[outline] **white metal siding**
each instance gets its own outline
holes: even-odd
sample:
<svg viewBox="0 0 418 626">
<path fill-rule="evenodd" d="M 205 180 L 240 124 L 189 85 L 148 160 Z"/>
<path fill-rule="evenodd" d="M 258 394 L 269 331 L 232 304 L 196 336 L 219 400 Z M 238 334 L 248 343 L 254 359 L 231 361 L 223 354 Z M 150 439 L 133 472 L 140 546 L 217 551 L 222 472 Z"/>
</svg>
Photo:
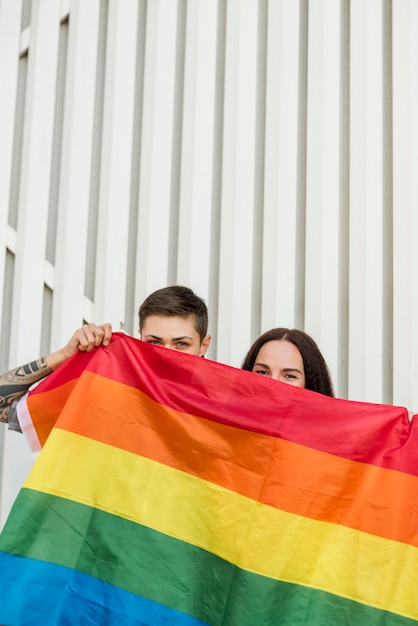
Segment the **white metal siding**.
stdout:
<svg viewBox="0 0 418 626">
<path fill-rule="evenodd" d="M 208 301 L 213 341 L 209 357 L 238 367 L 250 343 L 261 332 L 275 326 L 302 327 L 316 339 L 330 365 L 337 395 L 351 399 L 399 404 L 418 411 L 418 280 L 418 177 L 417 57 L 418 5 L 414 0 L 91 0 L 0 0 L 0 271 L 1 317 L 0 362 L 3 371 L 61 346 L 83 321 L 105 322 L 137 335 L 137 305 L 154 289 L 173 283 L 187 284 Z M 32 461 L 24 438 L 2 428 L 1 523 Z"/>
</svg>

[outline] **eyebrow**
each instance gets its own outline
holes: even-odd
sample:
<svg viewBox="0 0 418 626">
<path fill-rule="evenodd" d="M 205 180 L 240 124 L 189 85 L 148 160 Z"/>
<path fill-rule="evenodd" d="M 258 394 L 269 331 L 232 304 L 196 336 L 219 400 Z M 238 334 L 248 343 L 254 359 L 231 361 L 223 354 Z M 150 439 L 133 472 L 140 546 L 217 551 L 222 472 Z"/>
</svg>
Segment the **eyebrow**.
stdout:
<svg viewBox="0 0 418 626">
<path fill-rule="evenodd" d="M 189 339 L 189 340 L 193 341 L 193 338 L 188 336 L 181 336 L 179 337 L 174 337 L 169 340 L 173 341 L 177 341 L 185 339 Z M 162 340 L 162 337 L 150 334 L 148 334 L 144 337 L 151 338 L 158 340 Z"/>
<path fill-rule="evenodd" d="M 302 371 L 296 368 L 283 368 L 282 371 L 287 373 L 290 372 L 296 372 L 300 374 L 302 377 Z M 256 362 L 253 367 L 257 366 L 262 367 L 269 370 L 271 369 L 267 364 Z"/>
</svg>

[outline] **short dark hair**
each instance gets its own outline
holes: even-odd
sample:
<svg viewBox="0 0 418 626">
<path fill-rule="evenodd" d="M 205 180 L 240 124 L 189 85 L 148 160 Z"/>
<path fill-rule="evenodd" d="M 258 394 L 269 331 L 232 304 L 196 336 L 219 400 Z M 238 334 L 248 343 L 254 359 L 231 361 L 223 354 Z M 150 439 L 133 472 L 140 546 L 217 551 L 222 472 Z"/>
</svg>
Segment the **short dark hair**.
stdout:
<svg viewBox="0 0 418 626">
<path fill-rule="evenodd" d="M 333 388 L 331 378 L 327 364 L 314 339 L 304 332 L 298 329 L 276 328 L 266 332 L 256 339 L 250 348 L 241 366 L 243 370 L 252 371 L 255 362 L 258 354 L 262 346 L 269 341 L 278 340 L 285 340 L 290 342 L 296 346 L 300 352 L 303 360 L 305 375 L 305 388 L 332 397 L 334 396 Z"/>
<path fill-rule="evenodd" d="M 179 285 L 173 285 L 156 290 L 150 294 L 139 307 L 139 331 L 142 329 L 145 319 L 152 315 L 169 316 L 187 318 L 193 318 L 195 328 L 199 335 L 201 342 L 207 334 L 208 324 L 208 310 L 206 304 L 203 299 L 196 295 L 190 288 Z"/>
</svg>

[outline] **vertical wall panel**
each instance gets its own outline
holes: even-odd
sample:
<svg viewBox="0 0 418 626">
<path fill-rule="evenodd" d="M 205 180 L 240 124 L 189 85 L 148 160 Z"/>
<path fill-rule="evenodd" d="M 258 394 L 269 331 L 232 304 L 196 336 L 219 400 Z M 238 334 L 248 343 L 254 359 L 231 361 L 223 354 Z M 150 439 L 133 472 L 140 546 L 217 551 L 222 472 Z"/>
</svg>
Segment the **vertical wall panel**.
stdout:
<svg viewBox="0 0 418 626">
<path fill-rule="evenodd" d="M 97 238 L 99 206 L 101 161 L 102 157 L 102 138 L 104 101 L 108 20 L 108 0 L 101 0 L 99 4 L 98 38 L 97 45 L 97 64 L 95 82 L 95 93 L 92 134 L 91 173 L 90 196 L 89 203 L 86 260 L 85 293 L 86 299 L 91 303 L 94 299 L 96 276 Z"/>
<path fill-rule="evenodd" d="M 55 87 L 60 17 L 58 4 L 41 0 L 33 5 L 31 25 L 30 48 L 26 93 L 18 226 L 18 234 L 13 311 L 12 340 L 11 359 L 16 362 L 30 359 L 40 350 L 40 337 L 43 291 L 44 264 L 47 228 L 47 214 L 49 198 L 53 121 L 54 117 Z"/>
<path fill-rule="evenodd" d="M 330 0 L 315 0 L 309 3 L 308 96 L 307 161 L 306 250 L 305 329 L 321 346 L 334 378 L 337 370 L 338 318 L 339 255 L 338 250 L 339 236 L 340 168 L 339 150 L 340 132 L 340 4 Z"/>
<path fill-rule="evenodd" d="M 144 80 L 145 54 L 147 14 L 147 0 L 138 1 L 137 25 L 136 64 L 134 87 L 134 115 L 132 135 L 132 152 L 130 198 L 129 230 L 126 244 L 127 248 L 126 292 L 125 305 L 125 331 L 136 336 L 138 328 L 137 313 L 138 305 L 136 299 L 136 290 L 134 286 L 136 282 L 137 250 L 137 237 L 139 217 L 138 211 L 140 180 L 140 161 L 142 137 L 143 102 Z"/>
<path fill-rule="evenodd" d="M 340 166 L 339 201 L 339 275 L 338 284 L 339 300 L 338 323 L 338 359 L 336 371 L 334 377 L 334 390 L 337 395 L 344 397 L 348 397 L 348 361 L 349 327 L 349 249 L 350 236 L 349 205 L 350 175 L 350 36 L 351 30 L 350 7 L 350 0 L 342 0 L 341 4 L 340 25 L 340 142 L 339 150 Z"/>
<path fill-rule="evenodd" d="M 382 338 L 383 326 L 382 322 L 383 276 L 382 260 L 383 214 L 383 182 L 382 178 L 383 148 L 382 129 L 383 125 L 382 42 L 382 2 L 375 0 L 365 3 L 360 0 L 352 0 L 351 27 L 351 50 L 350 145 L 351 149 L 350 168 L 350 314 L 349 369 L 349 396 L 360 400 L 379 401 L 382 396 L 382 359 L 383 351 Z"/>
<path fill-rule="evenodd" d="M 10 334 L 12 311 L 11 303 L 12 303 L 14 271 L 14 255 L 10 252 L 6 252 L 5 256 L 3 288 L 3 300 L 1 310 L 1 315 L 0 352 L 0 371 L 7 371 L 9 363 Z M 4 447 L 6 439 L 6 427 L 0 428 L 0 528 L 4 517 L 3 510 L 8 511 L 16 494 L 16 490 L 20 482 L 11 480 L 11 474 L 7 472 L 12 470 L 11 463 L 7 469 L 3 462 L 4 453 L 5 453 Z M 11 485 L 12 496 L 7 501 L 3 495 L 4 491 L 3 488 L 8 486 L 3 481 L 3 476 L 5 481 L 10 481 Z"/>
<path fill-rule="evenodd" d="M 137 0 L 122 3 L 114 0 L 109 3 L 108 34 L 106 64 L 102 153 L 100 180 L 98 247 L 96 265 L 96 282 L 94 318 L 100 321 L 110 321 L 117 330 L 124 325 L 127 258 L 127 247 L 130 199 L 130 186 L 133 126 L 137 22 Z M 99 318 L 104 314 L 105 320 Z"/>
<path fill-rule="evenodd" d="M 3 293 L 6 255 L 6 239 L 11 175 L 12 171 L 13 147 L 13 131 L 15 124 L 16 98 L 19 60 L 19 50 L 21 3 L 15 0 L 2 1 L 0 15 L 0 86 L 2 84 L 0 102 L 0 235 L 0 293 Z M 0 326 L 2 320 L 0 307 Z"/>
<path fill-rule="evenodd" d="M 17 113 L 16 108 L 16 100 L 18 80 L 20 37 L 21 2 L 14 0 L 3 0 L 0 5 L 0 83 L 1 87 L 0 108 L 0 264 L 0 292 L 1 296 L 0 305 L 0 371 L 6 371 L 9 365 L 10 342 L 14 277 L 14 270 L 16 246 L 11 247 L 10 243 L 9 208 L 10 202 L 11 180 L 13 168 L 13 157 L 15 153 L 13 146 Z M 15 496 L 17 487 L 23 478 L 19 475 L 14 485 L 10 474 L 2 461 L 5 453 L 6 431 L 2 427 L 0 437 L 0 526 L 11 505 Z M 11 486 L 10 497 L 3 493 L 9 482 Z M 20 457 L 15 454 L 13 461 Z"/>
<path fill-rule="evenodd" d="M 12 228 L 17 229 L 19 206 L 21 183 L 22 157 L 25 109 L 28 67 L 28 55 L 26 46 L 19 59 L 17 91 L 16 96 L 16 107 L 14 123 L 13 149 L 12 156 L 12 163 L 10 180 L 9 201 L 8 223 Z"/>
<path fill-rule="evenodd" d="M 306 216 L 307 194 L 307 137 L 308 105 L 308 52 L 309 30 L 309 0 L 300 0 L 299 41 L 298 89 L 299 93 L 298 104 L 298 116 L 297 139 L 298 144 L 297 167 L 297 194 L 296 217 L 296 238 L 297 244 L 296 263 L 295 286 L 296 303 L 295 310 L 295 328 L 305 328 L 305 287 L 306 265 Z"/>
<path fill-rule="evenodd" d="M 248 346 L 251 338 L 251 302 L 252 298 L 251 281 L 252 268 L 251 257 L 254 210 L 254 167 L 253 158 L 255 146 L 257 45 L 258 3 L 253 0 L 234 0 L 228 2 L 227 23 L 225 85 L 225 99 L 221 231 L 219 301 L 217 343 L 218 360 L 237 365 L 242 361 L 244 346 Z"/>
<path fill-rule="evenodd" d="M 10 361 L 16 364 L 28 361 L 40 355 L 41 343 L 45 253 L 51 165 L 52 139 L 54 112 L 55 86 L 58 49 L 58 36 L 60 20 L 58 4 L 39 1 L 32 6 L 31 23 L 30 52 L 28 56 L 28 71 L 21 74 L 27 79 L 27 86 L 22 85 L 17 95 L 25 97 L 25 102 L 17 102 L 17 110 L 24 110 L 21 162 L 15 166 L 19 172 L 18 209 L 17 236 L 10 337 Z M 4 448 L 4 472 L 2 484 L 2 516 L 8 510 L 32 462 L 28 445 L 24 438 L 13 437 L 13 433 L 7 433 Z"/>
<path fill-rule="evenodd" d="M 169 225 L 167 252 L 167 270 L 166 281 L 170 284 L 177 283 L 179 240 L 180 189 L 182 174 L 182 156 L 183 126 L 185 119 L 183 112 L 184 106 L 186 41 L 187 29 L 186 25 L 188 12 L 187 8 L 188 4 L 187 0 L 178 0 L 177 7 L 176 33 L 175 38 L 174 71 L 175 78 L 173 96 L 173 122 L 171 155 Z"/>
<path fill-rule="evenodd" d="M 46 246 L 46 259 L 51 265 L 55 265 L 55 260 L 57 241 L 57 224 L 59 203 L 60 183 L 60 177 L 62 158 L 65 158 L 63 154 L 63 122 L 66 91 L 65 89 L 67 74 L 68 40 L 68 19 L 61 22 L 60 26 L 56 84 L 55 89 L 55 104 L 51 169 L 48 215 L 48 226 Z"/>
<path fill-rule="evenodd" d="M 21 17 L 21 29 L 23 30 L 29 26 L 31 21 L 32 0 L 22 0 Z"/>
<path fill-rule="evenodd" d="M 99 1 L 93 1 L 86 3 L 81 0 L 73 3 L 69 23 L 69 31 L 65 89 L 66 94 L 63 127 L 62 152 L 58 213 L 58 221 L 56 245 L 57 255 L 55 270 L 53 309 L 52 345 L 56 346 L 63 342 L 82 323 L 84 302 L 83 293 L 85 278 L 88 217 L 91 177 L 92 131 L 93 124 L 99 11 Z"/>
<path fill-rule="evenodd" d="M 171 188 L 171 163 L 173 131 L 177 19 L 178 2 L 174 0 L 157 0 L 148 3 L 144 80 L 141 163 L 140 170 L 138 238 L 137 243 L 137 278 L 135 286 L 136 302 L 141 302 L 147 294 L 167 283 Z"/>
<path fill-rule="evenodd" d="M 265 121 L 266 115 L 267 53 L 268 14 L 268 0 L 261 0 L 258 4 L 257 37 L 256 64 L 255 131 L 254 154 L 253 160 L 254 166 L 254 189 L 253 200 L 254 204 L 251 254 L 252 260 L 252 269 L 250 315 L 250 341 L 254 337 L 259 335 L 261 326 L 262 304 L 263 249 L 264 203 L 266 144 L 266 125 Z M 241 364 L 243 354 L 247 351 L 248 345 L 243 343 L 239 365 Z"/>
<path fill-rule="evenodd" d="M 383 185 L 382 194 L 382 295 L 383 299 L 382 306 L 382 400 L 390 405 L 393 401 L 393 284 L 394 280 L 393 267 L 393 47 L 392 0 L 383 0 L 382 23 L 382 49 L 383 123 L 383 149 L 382 178 Z"/>
<path fill-rule="evenodd" d="M 416 112 L 416 104 L 418 100 L 418 79 L 415 60 L 418 54 L 418 43 L 416 37 L 418 26 L 418 4 L 413 0 L 409 0 L 401 5 L 395 2 L 393 6 L 393 117 L 394 162 L 393 191 L 394 210 L 393 229 L 393 259 L 394 291 L 393 306 L 394 310 L 393 337 L 394 350 L 393 371 L 394 403 L 399 404 L 406 403 L 407 407 L 418 409 L 418 359 L 417 355 L 418 333 L 416 321 L 418 317 L 418 180 L 418 118 Z"/>
<path fill-rule="evenodd" d="M 211 244 L 212 172 L 213 154 L 215 101 L 214 94 L 216 70 L 217 21 L 218 17 L 217 2 L 208 3 L 203 0 L 188 4 L 186 43 L 185 76 L 181 165 L 181 181 L 179 205 L 178 262 L 177 278 L 179 283 L 189 285 L 192 289 L 196 289 L 207 301 L 209 292 Z"/>
<path fill-rule="evenodd" d="M 13 253 L 6 251 L 5 257 L 3 283 L 3 294 L 1 311 L 2 321 L 0 339 L 0 348 L 1 352 L 0 363 L 1 371 L 7 370 L 9 360 L 10 342 L 10 337 L 12 321 L 12 307 L 14 280 L 15 257 Z"/>
<path fill-rule="evenodd" d="M 265 185 L 264 208 L 262 295 L 262 331 L 276 326 L 293 327 L 295 323 L 296 291 L 296 260 L 301 251 L 297 235 L 298 110 L 299 88 L 298 72 L 299 64 L 300 4 L 291 0 L 281 0 L 269 4 L 268 22 L 266 130 Z"/>
<path fill-rule="evenodd" d="M 214 136 L 212 171 L 212 183 L 211 187 L 212 197 L 211 224 L 211 248 L 209 298 L 208 303 L 211 332 L 214 338 L 210 347 L 210 357 L 217 359 L 217 355 L 218 319 L 219 295 L 221 223 L 222 201 L 223 153 L 224 111 L 225 85 L 225 76 L 227 4 L 226 0 L 217 0 L 218 12 L 217 29 L 216 64 L 216 75 L 214 89 L 214 126 L 213 130 Z"/>
</svg>

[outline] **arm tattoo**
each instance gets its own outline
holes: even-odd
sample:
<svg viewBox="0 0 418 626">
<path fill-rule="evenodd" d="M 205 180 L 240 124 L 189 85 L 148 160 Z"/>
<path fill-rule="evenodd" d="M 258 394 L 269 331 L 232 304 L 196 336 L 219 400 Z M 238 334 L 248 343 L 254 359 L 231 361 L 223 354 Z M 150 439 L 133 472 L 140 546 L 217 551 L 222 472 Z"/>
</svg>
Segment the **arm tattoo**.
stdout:
<svg viewBox="0 0 418 626">
<path fill-rule="evenodd" d="M 0 422 L 8 422 L 8 419 L 12 403 L 24 395 L 30 386 L 52 372 L 52 370 L 47 364 L 45 356 L 37 360 L 19 367 L 0 376 Z"/>
</svg>

